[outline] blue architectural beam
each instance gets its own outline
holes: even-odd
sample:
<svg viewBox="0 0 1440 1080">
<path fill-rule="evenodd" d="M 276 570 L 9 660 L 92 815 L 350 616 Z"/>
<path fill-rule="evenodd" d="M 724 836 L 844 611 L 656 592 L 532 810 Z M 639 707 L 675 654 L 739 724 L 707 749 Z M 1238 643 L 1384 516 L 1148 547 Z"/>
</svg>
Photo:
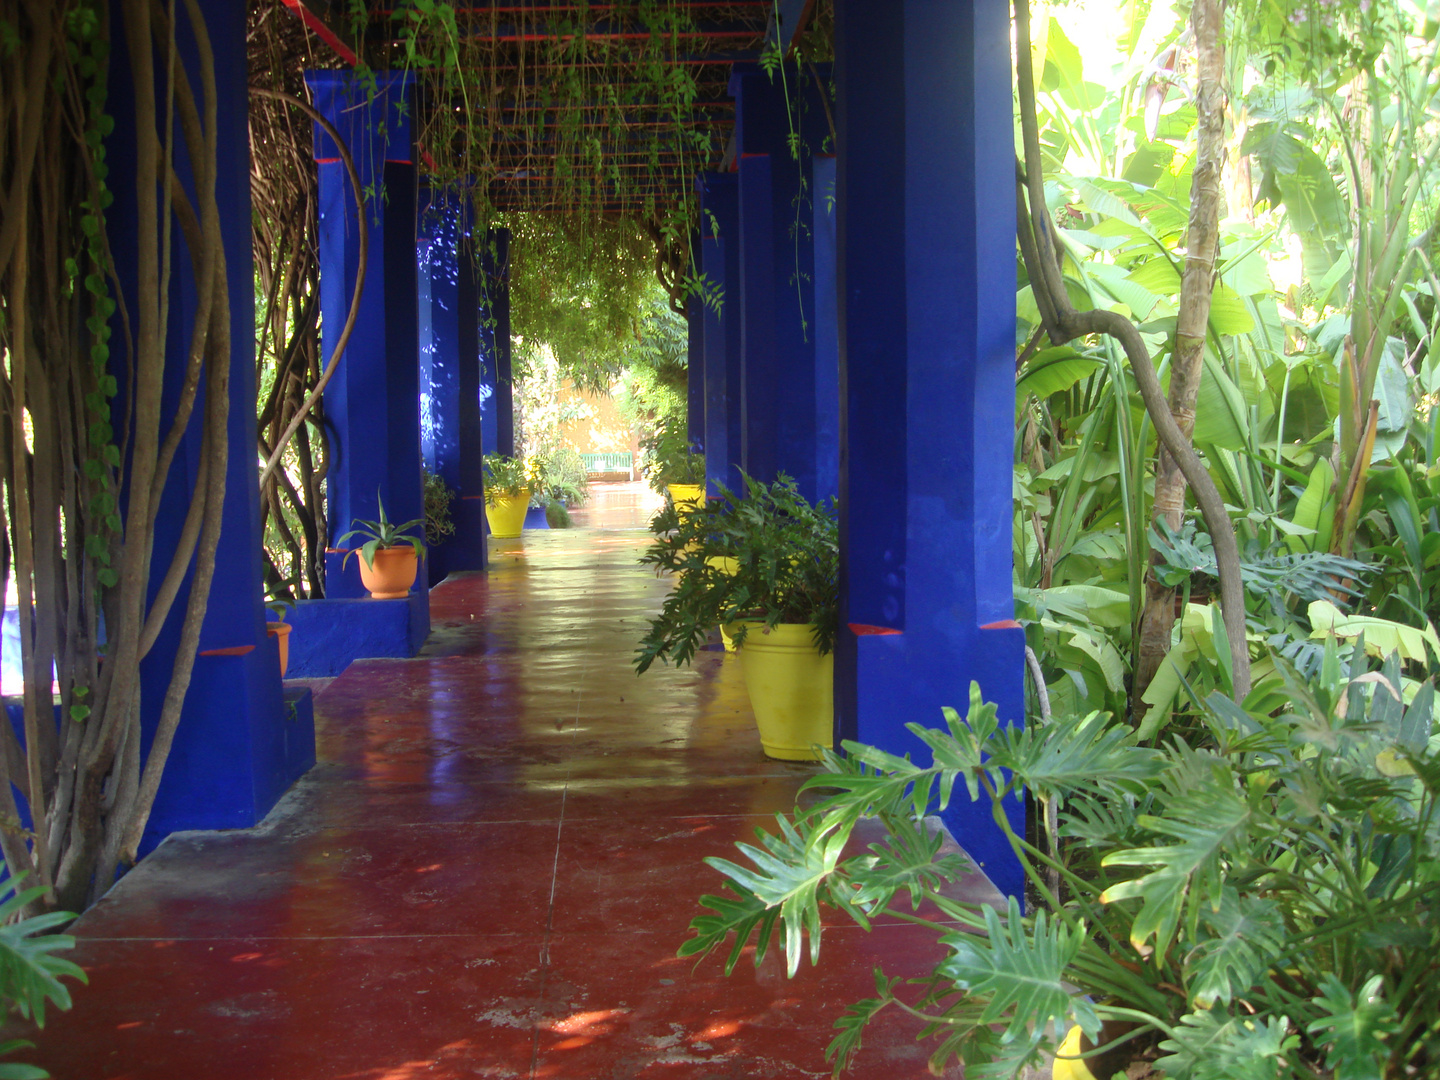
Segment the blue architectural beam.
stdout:
<svg viewBox="0 0 1440 1080">
<path fill-rule="evenodd" d="M 1023 634 L 1012 618 L 1011 522 L 1015 225 L 1008 5 L 1002 0 L 837 0 L 835 40 L 839 153 L 837 180 L 841 395 L 841 635 L 837 650 L 838 734 L 927 760 L 929 752 L 903 728 L 906 722 L 940 723 L 942 705 L 965 710 L 974 679 L 1007 722 L 1023 720 Z M 1004 891 L 1017 895 L 1024 885 L 1017 865 L 989 811 L 961 800 L 948 819 L 959 840 Z"/>
</svg>

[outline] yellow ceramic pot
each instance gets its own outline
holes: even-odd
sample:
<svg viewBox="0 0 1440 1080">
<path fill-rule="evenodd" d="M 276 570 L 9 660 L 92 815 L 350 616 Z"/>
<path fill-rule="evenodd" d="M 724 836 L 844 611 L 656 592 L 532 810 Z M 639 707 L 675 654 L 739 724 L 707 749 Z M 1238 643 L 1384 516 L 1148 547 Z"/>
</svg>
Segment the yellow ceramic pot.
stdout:
<svg viewBox="0 0 1440 1080">
<path fill-rule="evenodd" d="M 738 652 L 765 754 L 781 760 L 818 760 L 818 747 L 831 748 L 833 735 L 833 654 L 819 655 L 809 624 L 781 624 L 770 631 L 760 622 L 749 622 L 743 643 Z"/>
<path fill-rule="evenodd" d="M 1072 1026 L 1067 1032 L 1058 1050 L 1057 1057 L 1054 1062 L 1052 1073 L 1053 1080 L 1095 1080 L 1093 1073 L 1089 1070 L 1084 1060 L 1077 1056 L 1082 1052 L 1081 1041 L 1082 1032 L 1078 1026 Z"/>
<path fill-rule="evenodd" d="M 367 565 L 363 553 L 355 552 L 362 583 L 373 599 L 399 599 L 407 596 L 417 577 L 418 571 L 418 561 L 416 549 L 408 543 L 397 547 L 375 549 L 372 565 Z"/>
<path fill-rule="evenodd" d="M 715 568 L 728 575 L 732 575 L 737 571 L 738 563 L 735 558 L 723 556 L 712 556 L 707 558 L 707 565 Z M 720 630 L 723 646 L 726 652 L 735 652 L 736 648 L 728 625 L 721 624 Z"/>
<path fill-rule="evenodd" d="M 702 506 L 705 500 L 705 489 L 703 485 L 668 484 L 667 490 L 678 513 L 684 513 L 696 510 Z"/>
<path fill-rule="evenodd" d="M 486 503 L 486 515 L 492 537 L 500 539 L 519 538 L 522 534 L 530 496 L 528 490 L 515 495 L 502 495 L 495 497 L 493 503 L 488 497 Z"/>
</svg>

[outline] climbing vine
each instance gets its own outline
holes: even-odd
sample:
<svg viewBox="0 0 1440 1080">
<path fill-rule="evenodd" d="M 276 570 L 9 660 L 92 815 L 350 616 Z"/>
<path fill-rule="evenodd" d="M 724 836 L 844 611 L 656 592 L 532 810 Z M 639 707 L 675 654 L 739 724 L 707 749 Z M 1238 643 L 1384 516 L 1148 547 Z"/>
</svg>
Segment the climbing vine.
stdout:
<svg viewBox="0 0 1440 1080">
<path fill-rule="evenodd" d="M 11 723 L 0 724 L 0 847 L 9 877 L 23 873 L 44 890 L 42 904 L 79 909 L 107 888 L 119 863 L 134 858 L 151 811 L 188 689 L 215 565 L 226 471 L 230 312 L 215 186 L 215 88 L 209 41 L 198 2 L 68 0 L 52 4 L 0 0 L 0 260 L 0 403 L 4 407 L 0 469 L 5 493 L 5 573 L 16 594 L 24 684 L 22 745 Z M 124 190 L 139 193 L 133 208 L 134 239 L 120 262 L 110 247 L 112 190 L 105 142 L 116 122 L 107 111 L 113 45 L 123 40 L 134 99 L 124 118 L 134 129 L 135 173 L 124 177 Z M 152 566 L 162 495 L 187 434 L 194 449 L 195 480 L 171 558 Z M 176 653 L 158 704 L 142 702 L 139 667 L 167 624 L 179 627 Z M 170 285 L 183 275 L 195 305 L 194 327 L 183 348 L 168 348 Z M 200 62 L 194 73 L 179 62 L 174 43 L 181 22 L 196 41 Z M 142 747 L 141 706 L 153 724 Z M 162 408 L 162 386 L 179 391 Z"/>
</svg>

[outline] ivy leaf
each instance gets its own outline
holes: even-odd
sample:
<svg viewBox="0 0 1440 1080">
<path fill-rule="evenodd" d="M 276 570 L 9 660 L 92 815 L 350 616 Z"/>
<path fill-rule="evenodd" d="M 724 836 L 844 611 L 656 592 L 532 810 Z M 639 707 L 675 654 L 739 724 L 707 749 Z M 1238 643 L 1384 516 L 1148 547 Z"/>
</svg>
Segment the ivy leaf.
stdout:
<svg viewBox="0 0 1440 1080">
<path fill-rule="evenodd" d="M 1234 887 L 1227 885 L 1222 889 L 1219 910 L 1202 912 L 1201 921 L 1210 935 L 1200 942 L 1186 958 L 1192 996 L 1198 1005 L 1208 1008 L 1216 1002 L 1227 1003 L 1253 986 L 1279 955 L 1285 943 L 1286 927 L 1278 905 L 1272 900 L 1248 896 L 1242 898 Z"/>
<path fill-rule="evenodd" d="M 1050 924 L 1043 909 L 1036 914 L 1033 929 L 1028 929 L 1013 895 L 1004 924 L 993 907 L 985 907 L 986 937 L 955 932 L 942 937 L 941 943 L 950 947 L 953 954 L 936 966 L 936 972 L 977 998 L 988 999 L 978 1022 L 984 1025 L 1009 1021 L 1000 1043 L 1032 1045 L 1055 1022 L 1070 1018 L 1092 1037 L 1099 1032 L 1100 1022 L 1089 1001 L 1072 993 L 1064 972 L 1080 951 L 1086 937 L 1083 928 L 1071 933 L 1061 923 Z"/>
<path fill-rule="evenodd" d="M 1385 1064 L 1391 1053 L 1384 1040 L 1398 1029 L 1394 1007 L 1381 996 L 1382 976 L 1376 974 L 1364 984 L 1358 995 L 1354 995 L 1333 973 L 1326 973 L 1321 981 L 1322 994 L 1311 1000 L 1324 1014 L 1309 1024 L 1306 1030 L 1326 1052 L 1326 1066 L 1334 1073 L 1334 1080 L 1370 1080 L 1386 1075 Z"/>
</svg>

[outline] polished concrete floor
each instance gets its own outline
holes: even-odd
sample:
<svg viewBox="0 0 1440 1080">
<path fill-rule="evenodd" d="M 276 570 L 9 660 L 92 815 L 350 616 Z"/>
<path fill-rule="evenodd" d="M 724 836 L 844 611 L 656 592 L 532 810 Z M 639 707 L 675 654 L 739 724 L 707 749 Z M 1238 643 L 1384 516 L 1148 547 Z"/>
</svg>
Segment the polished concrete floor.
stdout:
<svg viewBox="0 0 1440 1080">
<path fill-rule="evenodd" d="M 636 565 L 643 534 L 586 527 L 492 542 L 492 572 L 449 579 L 433 592 L 434 631 L 420 658 L 358 661 L 316 697 L 320 763 L 256 830 L 175 835 L 76 924 L 76 958 L 90 974 L 69 1014 L 52 1014 L 29 1057 L 61 1080 L 442 1080 L 500 1078 L 721 1080 L 829 1075 L 823 1054 L 843 1005 L 873 994 L 873 967 L 915 976 L 934 958 L 936 933 L 904 924 L 828 930 L 821 966 L 788 981 L 772 955 L 758 970 L 747 960 L 727 979 L 716 956 L 697 964 L 674 957 L 702 894 L 721 883 L 701 859 L 726 854 L 788 807 L 811 768 L 768 761 L 761 752 L 735 658 L 712 648 L 691 667 L 635 675 L 629 661 L 642 627 L 670 586 Z M 897 1014 L 875 1025 L 851 1077 L 892 1079 L 928 1076 L 913 1025 Z M 591 509 L 591 525 L 632 524 L 645 499 L 618 494 L 610 517 Z"/>
</svg>

